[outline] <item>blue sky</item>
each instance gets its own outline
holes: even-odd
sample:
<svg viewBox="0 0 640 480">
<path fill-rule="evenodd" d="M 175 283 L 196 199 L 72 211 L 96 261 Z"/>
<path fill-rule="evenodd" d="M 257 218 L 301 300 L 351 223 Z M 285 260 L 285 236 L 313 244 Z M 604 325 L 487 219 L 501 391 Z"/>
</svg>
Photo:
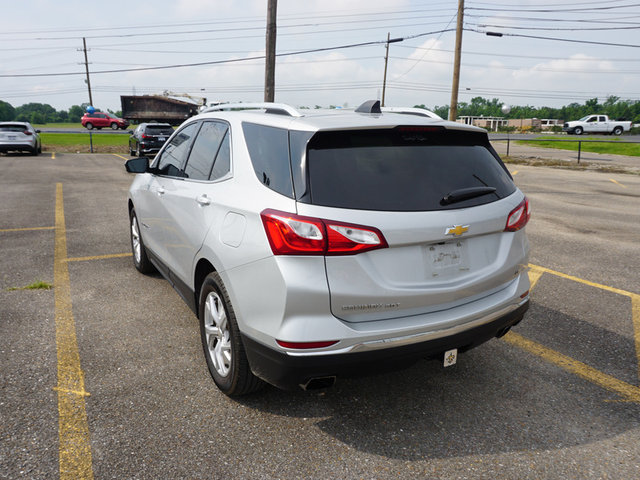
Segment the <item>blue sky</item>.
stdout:
<svg viewBox="0 0 640 480">
<path fill-rule="evenodd" d="M 120 110 L 120 95 L 161 93 L 165 90 L 205 97 L 210 101 L 262 101 L 263 92 L 265 33 L 267 0 L 183 0 L 123 3 L 38 0 L 12 3 L 0 20 L 0 99 L 17 106 L 30 102 L 48 103 L 61 110 L 88 101 L 83 62 L 82 37 L 86 37 L 94 103 L 97 108 Z M 451 91 L 457 0 L 432 0 L 279 0 L 277 53 L 276 80 L 276 101 L 299 106 L 354 106 L 381 95 L 387 34 L 404 41 L 390 44 L 386 105 L 449 105 Z M 640 101 L 640 3 L 629 0 L 466 1 L 459 102 L 468 102 L 477 95 L 515 105 L 559 106 L 598 97 L 601 101 L 610 95 Z M 487 36 L 485 31 L 503 32 L 503 37 Z M 167 69 L 124 71 L 154 67 L 173 67 Z M 177 68 L 173 65 L 206 64 Z"/>
</svg>

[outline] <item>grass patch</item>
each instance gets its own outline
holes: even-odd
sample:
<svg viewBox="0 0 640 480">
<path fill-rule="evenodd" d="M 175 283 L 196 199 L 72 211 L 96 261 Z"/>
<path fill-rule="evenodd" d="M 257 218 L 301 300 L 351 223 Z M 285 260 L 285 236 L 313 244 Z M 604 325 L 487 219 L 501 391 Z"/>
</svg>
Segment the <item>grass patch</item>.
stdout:
<svg viewBox="0 0 640 480">
<path fill-rule="evenodd" d="M 53 288 L 53 284 L 39 280 L 37 280 L 32 283 L 28 285 L 21 287 L 11 287 L 7 289 L 8 291 L 25 290 L 49 290 Z"/>
<path fill-rule="evenodd" d="M 530 158 L 502 157 L 502 159 L 505 164 L 519 165 L 525 165 L 537 167 L 545 167 L 558 168 L 570 170 L 585 170 L 596 171 L 602 173 L 608 173 L 640 175 L 640 172 L 635 171 L 621 167 L 605 165 L 592 164 L 584 162 L 580 164 L 559 160 L 550 159 Z"/>
<path fill-rule="evenodd" d="M 537 147 L 574 151 L 578 151 L 579 141 L 582 141 L 581 147 L 581 151 L 593 153 L 622 155 L 629 156 L 640 156 L 640 144 L 636 143 L 625 143 L 619 138 L 604 141 L 601 137 L 585 137 L 566 139 L 559 139 L 556 137 L 539 137 L 535 140 L 518 140 L 516 143 Z"/>
<path fill-rule="evenodd" d="M 65 152 L 70 153 L 81 152 L 90 152 L 90 138 L 89 133 L 42 133 L 40 134 L 44 151 Z M 103 133 L 91 134 L 94 153 L 127 153 L 128 149 L 129 135 L 122 134 Z"/>
</svg>

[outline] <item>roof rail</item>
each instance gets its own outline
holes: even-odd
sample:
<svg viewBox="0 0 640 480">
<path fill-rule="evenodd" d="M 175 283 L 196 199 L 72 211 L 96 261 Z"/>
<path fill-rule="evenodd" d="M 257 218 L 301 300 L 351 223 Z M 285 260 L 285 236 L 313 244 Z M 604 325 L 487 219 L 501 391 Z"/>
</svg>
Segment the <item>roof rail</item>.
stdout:
<svg viewBox="0 0 640 480">
<path fill-rule="evenodd" d="M 263 103 L 233 103 L 221 104 L 205 108 L 200 113 L 204 113 L 216 111 L 233 110 L 255 110 L 264 109 L 265 113 L 285 115 L 296 117 L 301 117 L 302 115 L 299 111 L 289 105 L 281 103 L 261 102 Z"/>
<path fill-rule="evenodd" d="M 425 109 L 412 107 L 381 107 L 382 112 L 397 113 L 401 113 L 427 117 L 441 120 L 443 118 L 433 112 Z"/>
</svg>

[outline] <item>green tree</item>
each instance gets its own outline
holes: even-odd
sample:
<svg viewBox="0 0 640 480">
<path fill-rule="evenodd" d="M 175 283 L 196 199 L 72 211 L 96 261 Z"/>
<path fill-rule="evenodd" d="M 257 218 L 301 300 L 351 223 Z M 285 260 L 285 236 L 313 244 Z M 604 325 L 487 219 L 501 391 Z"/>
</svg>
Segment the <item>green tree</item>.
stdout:
<svg viewBox="0 0 640 480">
<path fill-rule="evenodd" d="M 7 102 L 0 100 L 0 121 L 9 121 L 14 120 L 16 114 L 15 109 L 12 105 Z"/>
</svg>

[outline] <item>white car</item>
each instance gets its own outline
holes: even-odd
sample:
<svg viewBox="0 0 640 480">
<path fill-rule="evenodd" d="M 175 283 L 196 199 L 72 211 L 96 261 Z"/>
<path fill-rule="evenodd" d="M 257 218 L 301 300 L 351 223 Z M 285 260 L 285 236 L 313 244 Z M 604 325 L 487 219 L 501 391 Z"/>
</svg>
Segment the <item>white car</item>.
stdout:
<svg viewBox="0 0 640 480">
<path fill-rule="evenodd" d="M 37 155 L 43 151 L 39 134 L 40 130 L 35 130 L 29 122 L 12 122 L 0 122 L 0 152 L 19 151 L 26 151 L 33 155 Z"/>
<path fill-rule="evenodd" d="M 337 377 L 384 371 L 411 364 L 424 357 L 448 358 L 502 334 L 521 321 L 529 304 L 528 243 L 524 228 L 530 217 L 529 203 L 490 144 L 485 130 L 422 115 L 399 112 L 382 112 L 377 101 L 367 102 L 354 111 L 302 111 L 280 104 L 220 105 L 186 121 L 170 138 L 151 164 L 145 156 L 127 161 L 127 171 L 138 174 L 130 187 L 128 205 L 135 267 L 142 272 L 161 271 L 199 318 L 204 354 L 213 380 L 226 395 L 241 395 L 255 390 L 265 381 L 282 388 L 318 388 L 330 386 Z"/>
</svg>

